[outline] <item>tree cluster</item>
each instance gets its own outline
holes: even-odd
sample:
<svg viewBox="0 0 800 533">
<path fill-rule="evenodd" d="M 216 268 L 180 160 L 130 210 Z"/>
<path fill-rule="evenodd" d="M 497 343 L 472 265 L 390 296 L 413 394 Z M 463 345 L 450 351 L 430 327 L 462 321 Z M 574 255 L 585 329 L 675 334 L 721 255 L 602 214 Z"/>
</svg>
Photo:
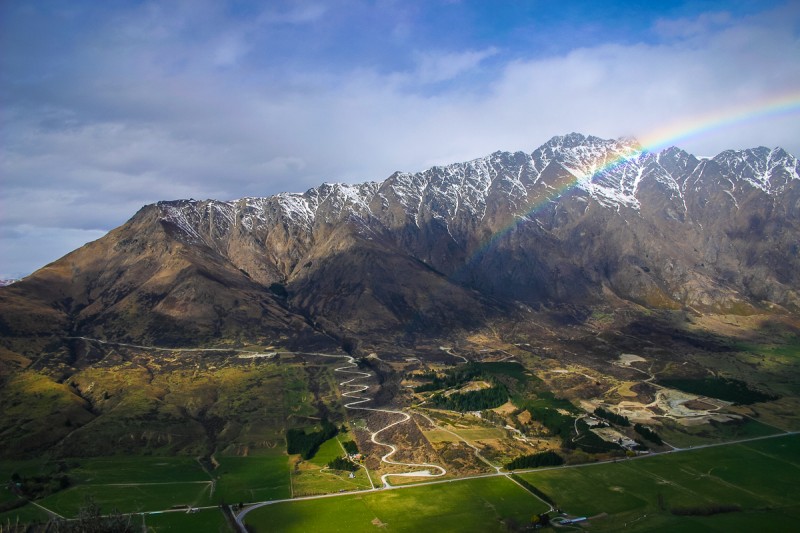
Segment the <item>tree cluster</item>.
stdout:
<svg viewBox="0 0 800 533">
<path fill-rule="evenodd" d="M 593 413 L 597 416 L 603 418 L 617 425 L 626 427 L 630 426 L 629 419 L 625 416 L 614 413 L 601 407 L 597 407 Z"/>
<path fill-rule="evenodd" d="M 574 438 L 565 439 L 564 444 L 566 448 L 573 449 L 578 448 L 588 453 L 595 453 L 618 452 L 622 448 L 616 443 L 605 440 L 590 430 L 588 426 L 583 421 L 579 421 L 578 426 L 581 434 Z"/>
<path fill-rule="evenodd" d="M 490 388 L 462 393 L 457 393 L 446 396 L 439 394 L 435 395 L 431 398 L 431 402 L 434 406 L 447 409 L 465 412 L 466 411 L 478 411 L 486 409 L 491 409 L 500 406 L 508 401 L 508 392 L 505 386 L 497 385 Z"/>
<path fill-rule="evenodd" d="M 303 459 L 310 459 L 315 455 L 322 443 L 336 435 L 338 432 L 338 428 L 326 418 L 323 418 L 321 424 L 323 429 L 308 433 L 302 428 L 292 428 L 287 431 L 287 452 L 290 454 L 300 454 Z"/>
<path fill-rule="evenodd" d="M 658 445 L 664 444 L 662 440 L 657 433 L 649 428 L 638 423 L 634 424 L 634 430 L 643 437 L 648 440 Z"/>
<path fill-rule="evenodd" d="M 774 401 L 778 396 L 756 390 L 750 389 L 747 383 L 735 379 L 716 377 L 705 377 L 700 379 L 682 378 L 659 379 L 659 384 L 702 396 L 707 396 L 732 402 L 736 405 L 747 405 L 758 402 Z"/>
<path fill-rule="evenodd" d="M 11 481 L 15 490 L 29 499 L 38 499 L 67 488 L 72 484 L 71 479 L 65 474 L 58 472 L 40 475 L 36 475 L 28 477 L 24 477 L 15 472 L 11 477 Z"/>
<path fill-rule="evenodd" d="M 534 468 L 542 466 L 556 466 L 564 464 L 564 459 L 552 450 L 547 450 L 547 451 L 526 455 L 519 456 L 505 465 L 506 469 L 510 470 L 526 468 Z"/>
<path fill-rule="evenodd" d="M 533 516 L 530 522 L 536 526 L 542 527 L 546 527 L 550 525 L 550 516 L 546 513 L 542 513 Z"/>
<path fill-rule="evenodd" d="M 568 440 L 572 433 L 574 418 L 564 414 L 555 409 L 548 407 L 527 407 L 533 419 L 545 426 L 552 435 L 560 437 L 565 442 Z"/>
<path fill-rule="evenodd" d="M 432 377 L 432 382 L 414 388 L 414 392 L 424 392 L 438 390 L 455 386 L 464 383 L 481 375 L 482 369 L 480 363 L 469 362 L 465 364 L 446 371 L 444 376 L 432 375 L 428 374 L 422 377 Z"/>
<path fill-rule="evenodd" d="M 353 472 L 357 470 L 358 466 L 347 458 L 337 457 L 331 461 L 327 464 L 328 468 L 335 470 L 349 471 Z"/>
<path fill-rule="evenodd" d="M 741 507 L 736 504 L 712 504 L 703 506 L 689 507 L 673 507 L 669 510 L 672 514 L 680 516 L 709 516 L 717 514 L 735 512 L 741 511 Z"/>
<path fill-rule="evenodd" d="M 56 533 L 132 533 L 140 528 L 135 527 L 131 515 L 123 515 L 115 509 L 109 514 L 103 514 L 100 508 L 91 497 L 88 497 L 84 505 L 79 511 L 78 517 L 73 520 L 67 520 L 60 518 L 51 520 L 46 527 L 45 531 Z"/>
<path fill-rule="evenodd" d="M 345 450 L 348 454 L 353 455 L 359 453 L 359 450 L 357 445 L 355 441 L 351 440 L 346 441 L 342 442 L 342 445 Z"/>
</svg>

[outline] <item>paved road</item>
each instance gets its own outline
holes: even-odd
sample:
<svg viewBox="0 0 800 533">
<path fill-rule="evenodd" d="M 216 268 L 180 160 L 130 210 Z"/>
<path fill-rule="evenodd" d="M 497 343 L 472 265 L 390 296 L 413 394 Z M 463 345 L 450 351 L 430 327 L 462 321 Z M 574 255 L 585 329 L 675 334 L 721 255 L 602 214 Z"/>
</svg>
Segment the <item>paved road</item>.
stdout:
<svg viewBox="0 0 800 533">
<path fill-rule="evenodd" d="M 78 339 L 110 345 L 127 347 L 146 350 L 176 352 L 174 351 L 189 352 L 234 352 L 250 354 L 250 357 L 271 357 L 277 352 L 262 352 L 255 350 L 235 348 L 174 348 L 151 346 L 146 346 L 105 340 L 80 336 L 64 337 L 67 339 Z"/>
<path fill-rule="evenodd" d="M 278 352 L 282 353 L 299 353 L 303 355 L 309 355 L 345 359 L 346 365 L 335 369 L 336 372 L 355 375 L 339 384 L 342 388 L 346 387 L 350 389 L 342 392 L 342 396 L 354 400 L 344 404 L 347 409 L 387 413 L 393 415 L 400 415 L 399 419 L 372 433 L 369 438 L 375 444 L 389 448 L 388 452 L 381 457 L 381 462 L 416 469 L 406 472 L 382 474 L 381 478 L 382 486 L 378 488 L 368 489 L 360 491 L 351 491 L 343 494 L 350 494 L 397 488 L 389 483 L 389 477 L 427 477 L 432 478 L 444 476 L 447 472 L 445 468 L 439 465 L 428 463 L 410 463 L 394 460 L 390 458 L 398 451 L 397 447 L 389 443 L 378 440 L 378 435 L 392 427 L 409 421 L 411 417 L 408 413 L 398 410 L 366 407 L 362 405 L 373 400 L 369 397 L 359 395 L 368 389 L 368 385 L 353 383 L 356 381 L 371 376 L 371 374 L 357 370 L 358 366 L 352 356 L 337 354 L 294 352 Z M 246 508 L 236 515 L 236 522 L 241 531 L 246 531 L 243 522 L 245 515 L 254 509 L 281 501 L 291 501 L 340 496 L 341 492 L 332 494 L 262 502 Z"/>
<path fill-rule="evenodd" d="M 446 469 L 439 465 L 427 463 L 408 463 L 391 459 L 389 458 L 397 452 L 397 447 L 389 443 L 378 440 L 376 436 L 392 427 L 406 422 L 411 419 L 411 415 L 399 410 L 364 407 L 359 405 L 373 400 L 371 398 L 359 395 L 369 388 L 365 384 L 356 384 L 352 382 L 371 376 L 371 374 L 354 369 L 358 368 L 353 357 L 344 355 L 315 353 L 316 356 L 343 358 L 347 360 L 347 366 L 337 367 L 335 371 L 348 374 L 355 374 L 353 378 L 341 382 L 339 387 L 348 387 L 352 389 L 342 393 L 342 396 L 353 399 L 353 401 L 346 403 L 345 407 L 349 409 L 379 412 L 400 416 L 401 418 L 372 433 L 369 439 L 375 444 L 389 448 L 388 452 L 380 458 L 384 463 L 414 468 L 421 468 L 423 469 L 400 473 L 390 473 L 380 476 L 384 488 L 391 486 L 387 479 L 391 477 L 438 477 L 447 474 Z M 432 469 L 438 473 L 431 472 Z"/>
<path fill-rule="evenodd" d="M 236 517 L 236 521 L 242 533 L 246 533 L 243 520 L 246 514 L 255 509 L 273 504 L 294 501 L 346 496 L 356 494 L 375 492 L 383 490 L 398 490 L 417 487 L 421 485 L 426 485 L 459 482 L 474 479 L 503 476 L 509 477 L 509 473 L 497 472 L 493 473 L 483 474 L 441 480 L 427 481 L 404 485 L 339 493 L 306 497 L 259 502 L 249 506 L 240 512 Z M 625 459 L 603 461 L 579 464 L 516 470 L 515 473 L 524 473 L 590 467 L 595 465 L 612 463 L 616 461 L 620 462 L 632 460 L 641 460 L 666 454 L 684 453 L 700 449 L 732 445 L 784 437 L 792 435 L 800 435 L 800 431 L 793 431 L 783 433 L 712 444 L 700 445 L 689 448 L 681 448 L 664 452 L 638 456 Z"/>
<path fill-rule="evenodd" d="M 388 483 L 388 477 L 440 477 L 446 474 L 446 470 L 439 465 L 424 463 L 406 463 L 389 459 L 398 449 L 393 445 L 377 440 L 377 435 L 393 426 L 406 422 L 412 418 L 407 413 L 397 410 L 364 407 L 358 406 L 373 399 L 357 395 L 368 389 L 367 385 L 352 383 L 357 380 L 369 377 L 369 373 L 353 370 L 358 367 L 353 357 L 347 355 L 310 352 L 274 352 L 279 353 L 307 355 L 347 359 L 347 366 L 336 368 L 335 371 L 352 374 L 356 376 L 339 384 L 343 387 L 348 386 L 353 390 L 342 392 L 342 396 L 355 400 L 345 404 L 345 408 L 395 414 L 403 417 L 372 433 L 370 438 L 372 442 L 390 449 L 380 460 L 389 464 L 426 469 L 417 471 L 389 474 L 384 474 L 381 478 L 383 485 L 376 488 L 330 494 L 257 502 L 242 510 L 235 518 L 238 527 L 245 533 L 244 518 L 250 511 L 268 505 L 285 502 L 337 497 L 383 490 L 396 490 L 431 484 L 448 483 L 490 477 L 505 476 L 516 483 L 507 472 L 501 472 L 501 467 L 494 466 L 483 458 L 475 447 L 468 443 L 475 451 L 476 456 L 497 470 L 493 473 L 413 483 L 397 486 Z M 800 435 L 800 431 L 786 431 L 777 434 L 755 437 L 733 441 L 705 444 L 684 448 L 673 447 L 673 450 L 627 458 L 620 461 L 643 459 L 664 454 L 670 454 L 777 438 L 794 435 Z M 84 337 L 67 337 L 108 344 L 153 350 L 172 351 L 234 351 L 242 353 L 260 353 L 253 350 L 241 349 L 206 348 L 166 348 L 119 343 Z M 515 473 L 539 472 L 547 470 L 578 468 L 619 461 L 617 459 L 598 462 L 516 470 Z M 183 510 L 167 510 L 133 514 L 156 514 L 170 512 L 187 512 Z M 655 376 L 634 368 L 651 377 L 647 381 L 651 381 Z M 207 506 L 196 509 L 209 509 L 217 506 Z M 432 473 L 429 469 L 437 469 L 440 473 Z M 42 507 L 47 513 L 56 514 L 52 511 Z M 40 507 L 36 502 L 30 502 Z M 434 422 L 424 415 L 429 421 Z"/>
</svg>

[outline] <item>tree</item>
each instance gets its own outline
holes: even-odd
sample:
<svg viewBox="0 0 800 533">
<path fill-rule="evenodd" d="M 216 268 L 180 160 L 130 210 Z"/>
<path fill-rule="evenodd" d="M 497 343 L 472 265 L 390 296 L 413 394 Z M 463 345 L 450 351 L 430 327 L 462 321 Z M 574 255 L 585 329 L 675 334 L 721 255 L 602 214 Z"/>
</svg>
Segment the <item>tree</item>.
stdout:
<svg viewBox="0 0 800 533">
<path fill-rule="evenodd" d="M 638 423 L 634 424 L 634 430 L 643 437 L 648 440 L 658 445 L 664 444 L 662 440 L 658 435 L 658 434 L 649 428 Z"/>
<path fill-rule="evenodd" d="M 75 520 L 54 519 L 49 522 L 46 530 L 58 533 L 134 533 L 136 529 L 133 524 L 131 515 L 122 515 L 116 509 L 106 516 L 102 515 L 100 507 L 91 496 L 87 496 L 84 504 L 79 511 L 78 516 Z"/>
<path fill-rule="evenodd" d="M 329 469 L 336 470 L 349 471 L 353 472 L 358 470 L 358 466 L 348 459 L 340 457 L 338 457 L 330 461 L 327 465 Z"/>
</svg>

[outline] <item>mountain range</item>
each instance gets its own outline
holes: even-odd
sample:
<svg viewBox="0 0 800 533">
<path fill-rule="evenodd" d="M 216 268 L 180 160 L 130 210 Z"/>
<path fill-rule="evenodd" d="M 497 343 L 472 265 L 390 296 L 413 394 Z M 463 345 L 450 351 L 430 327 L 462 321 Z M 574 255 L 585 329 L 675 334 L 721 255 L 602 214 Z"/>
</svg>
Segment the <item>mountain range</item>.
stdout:
<svg viewBox="0 0 800 533">
<path fill-rule="evenodd" d="M 434 167 L 419 173 L 396 172 L 381 182 L 321 185 L 304 192 L 228 201 L 194 200 L 165 201 L 145 206 L 125 224 L 10 286 L 0 288 L 0 337 L 5 350 L 27 356 L 50 350 L 72 363 L 80 356 L 64 346 L 64 338 L 81 336 L 152 345 L 185 346 L 227 341 L 276 344 L 305 348 L 335 343 L 352 352 L 380 344 L 407 345 L 486 327 L 498 322 L 520 322 L 535 314 L 567 311 L 572 320 L 579 320 L 598 308 L 630 307 L 645 310 L 677 310 L 692 314 L 799 313 L 800 305 L 800 164 L 780 147 L 725 151 L 712 158 L 699 158 L 675 147 L 656 152 L 644 151 L 634 139 L 608 140 L 574 133 L 553 138 L 532 152 L 498 152 L 472 161 Z"/>
</svg>

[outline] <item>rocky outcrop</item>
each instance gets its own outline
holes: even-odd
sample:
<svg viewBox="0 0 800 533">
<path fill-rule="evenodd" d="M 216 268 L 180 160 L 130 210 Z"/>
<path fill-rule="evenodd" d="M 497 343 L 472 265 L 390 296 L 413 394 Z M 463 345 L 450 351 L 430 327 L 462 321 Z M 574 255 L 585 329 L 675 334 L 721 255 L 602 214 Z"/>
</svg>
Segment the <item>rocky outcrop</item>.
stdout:
<svg viewBox="0 0 800 533">
<path fill-rule="evenodd" d="M 513 317 L 520 303 L 535 309 L 564 304 L 587 306 L 609 303 L 609 296 L 651 308 L 688 309 L 698 312 L 747 313 L 776 307 L 794 312 L 800 310 L 800 184 L 798 160 L 777 147 L 723 152 L 712 159 L 700 159 L 675 147 L 648 154 L 631 139 L 607 140 L 572 134 L 554 138 L 530 154 L 499 152 L 469 162 L 437 167 L 416 174 L 396 173 L 382 181 L 355 185 L 325 184 L 305 192 L 230 201 L 170 201 L 144 207 L 128 223 L 19 282 L 0 289 L 0 324 L 5 344 L 16 349 L 30 339 L 39 347 L 49 338 L 74 335 L 166 343 L 207 342 L 212 339 L 279 340 L 303 343 L 329 336 L 339 340 L 358 336 L 402 339 L 478 327 L 498 317 Z"/>
</svg>

